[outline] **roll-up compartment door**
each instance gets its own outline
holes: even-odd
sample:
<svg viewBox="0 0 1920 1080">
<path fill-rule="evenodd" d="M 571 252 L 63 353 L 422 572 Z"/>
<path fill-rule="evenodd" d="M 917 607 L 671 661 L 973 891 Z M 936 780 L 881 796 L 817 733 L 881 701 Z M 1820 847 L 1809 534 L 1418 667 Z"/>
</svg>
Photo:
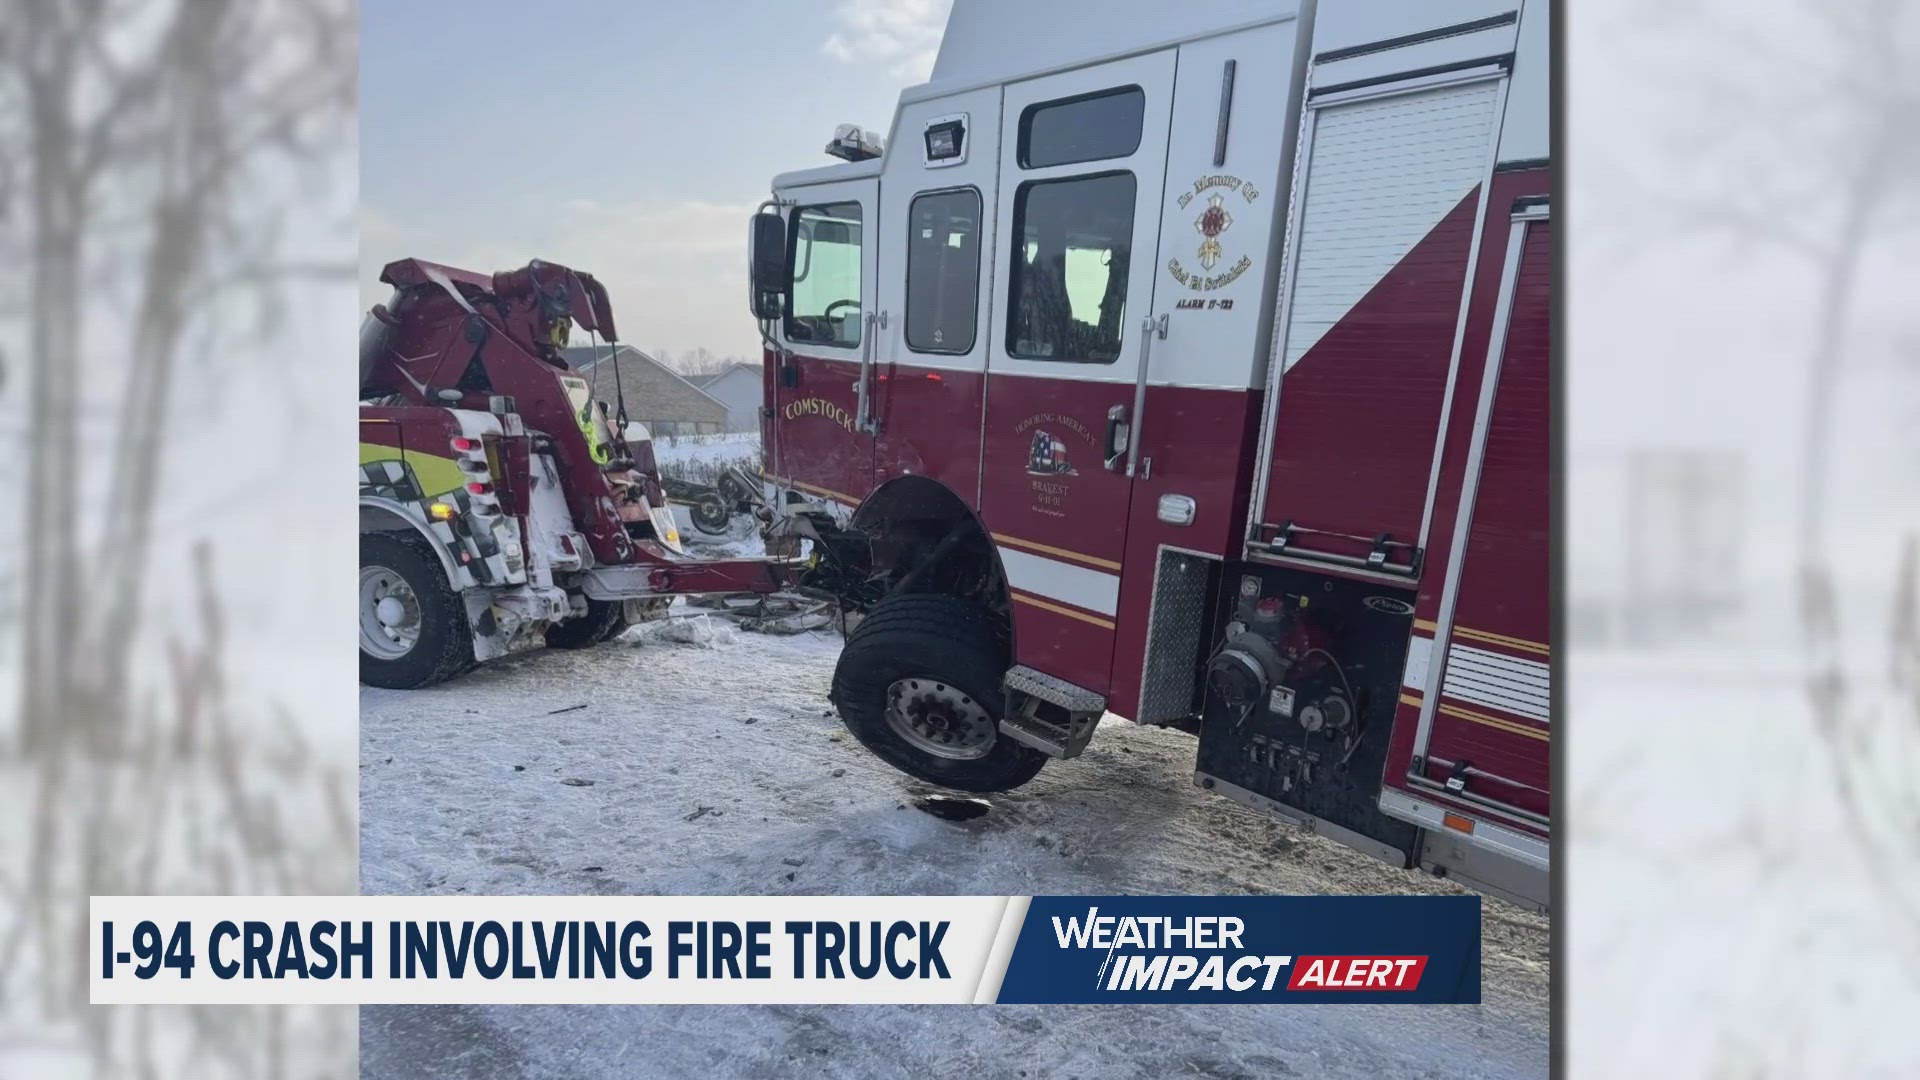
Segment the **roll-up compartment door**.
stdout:
<svg viewBox="0 0 1920 1080">
<path fill-rule="evenodd" d="M 1417 571 L 1441 414 L 1452 367 L 1483 182 L 1499 122 L 1504 78 L 1489 77 L 1427 89 L 1396 92 L 1389 86 L 1375 96 L 1311 106 L 1276 337 L 1279 376 L 1255 538 L 1284 554 L 1367 562 L 1388 570 Z"/>
</svg>

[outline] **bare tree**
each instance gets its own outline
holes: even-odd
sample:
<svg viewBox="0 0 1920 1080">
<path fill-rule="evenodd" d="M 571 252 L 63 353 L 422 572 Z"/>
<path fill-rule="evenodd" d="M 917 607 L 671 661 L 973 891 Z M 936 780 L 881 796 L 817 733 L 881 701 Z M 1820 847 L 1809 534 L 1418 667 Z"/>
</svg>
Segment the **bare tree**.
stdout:
<svg viewBox="0 0 1920 1080">
<path fill-rule="evenodd" d="M 1660 201 L 1675 210 L 1677 227 L 1711 232 L 1744 252 L 1767 248 L 1804 270 L 1816 285 L 1806 301 L 1812 341 L 1805 356 L 1800 442 L 1803 473 L 1795 502 L 1796 585 L 1800 628 L 1808 663 L 1805 689 L 1833 786 L 1850 819 L 1850 830 L 1912 945 L 1920 948 L 1920 881 L 1901 870 L 1920 858 L 1920 792 L 1907 767 L 1920 747 L 1920 727 L 1889 706 L 1888 686 L 1863 684 L 1858 657 L 1849 662 L 1832 555 L 1832 494 L 1839 394 L 1850 373 L 1849 358 L 1858 355 L 1863 273 L 1877 255 L 1911 259 L 1920 212 L 1920 151 L 1913 120 L 1920 111 L 1920 12 L 1896 0 L 1836 4 L 1802 0 L 1771 10 L 1769 19 L 1747 5 L 1661 3 L 1648 21 L 1688 30 L 1723 62 L 1663 63 L 1659 76 L 1675 91 L 1721 115 L 1754 117 L 1754 121 L 1673 133 L 1674 150 L 1686 167 L 1660 185 Z M 1914 537 L 1908 536 L 1895 597 L 1893 692 L 1910 695 L 1920 711 L 1920 681 L 1913 676 Z"/>
<path fill-rule="evenodd" d="M 146 617 L 160 509 L 192 481 L 164 468 L 169 433 L 180 431 L 182 375 L 205 363 L 246 363 L 249 331 L 272 329 L 286 289 L 320 279 L 351 295 L 352 259 L 302 262 L 287 239 L 293 190 L 324 183 L 352 126 L 356 68 L 351 0 L 0 0 L 0 253 L 15 256 L 29 284 L 22 309 L 0 309 L 0 323 L 24 322 L 24 505 L 18 507 L 21 657 L 17 721 L 19 761 L 0 753 L 0 768 L 31 778 L 24 869 L 0 865 L 0 1008 L 34 1002 L 37 1027 L 0 1013 L 0 1043 L 51 1026 L 79 1024 L 98 1072 L 283 1073 L 289 1035 L 286 1018 L 186 1010 L 183 1039 L 158 1039 L 150 1013 L 86 1008 L 84 896 L 110 893 L 330 891 L 352 881 L 351 775 L 314 761 L 284 710 L 230 700 L 225 674 L 229 635 L 214 550 L 202 543 L 191 565 L 164 568 L 169 580 L 197 583 L 195 606 L 159 621 Z M 134 661 L 166 650 L 158 675 Z"/>
<path fill-rule="evenodd" d="M 23 106 L 31 281 L 28 433 L 30 455 L 25 512 L 26 635 L 20 716 L 25 747 L 39 750 L 79 729 L 109 743 L 114 719 L 124 715 L 128 650 L 116 645 L 138 634 L 160 465 L 182 343 L 193 326 L 242 302 L 235 292 L 276 286 L 289 270 L 347 275 L 350 267 L 286 267 L 273 262 L 278 235 L 269 211 L 244 199 L 245 187 L 282 161 L 310 161 L 318 141 L 331 138 L 353 98 L 351 31 L 336 0 L 195 0 L 168 5 L 124 0 L 15 0 L 0 46 L 18 80 L 9 90 Z M 114 322 L 92 317 L 121 279 L 130 279 L 132 318 L 123 322 L 125 367 L 90 371 L 86 327 Z M 79 504 L 82 422 L 112 433 L 111 467 L 97 515 Z M 110 429 L 82 409 L 109 400 L 118 387 L 118 419 Z M 77 526 L 85 519 L 100 522 L 90 545 Z"/>
</svg>

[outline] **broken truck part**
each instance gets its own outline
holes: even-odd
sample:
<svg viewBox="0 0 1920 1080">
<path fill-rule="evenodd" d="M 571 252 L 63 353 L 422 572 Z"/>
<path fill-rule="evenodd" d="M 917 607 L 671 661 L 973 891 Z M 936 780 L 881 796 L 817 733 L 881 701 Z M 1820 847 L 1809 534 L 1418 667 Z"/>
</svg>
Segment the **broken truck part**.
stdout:
<svg viewBox="0 0 1920 1080">
<path fill-rule="evenodd" d="M 766 338 L 763 423 L 768 507 L 822 537 L 808 580 L 836 593 L 854 618 L 831 692 L 846 724 L 872 752 L 912 775 L 966 791 L 1001 791 L 1086 748 L 1106 713 L 1196 734 L 1195 783 L 1408 867 L 1420 866 L 1531 906 L 1546 907 L 1550 839 L 1549 322 L 1552 193 L 1548 157 L 1548 5 L 1542 0 L 1452 0 L 1408 6 L 1301 2 L 1149 4 L 956 0 L 929 83 L 904 90 L 887 136 L 841 163 L 778 176 L 750 231 L 750 304 Z"/>
<path fill-rule="evenodd" d="M 363 324 L 360 353 L 360 632 L 362 681 L 401 689 L 428 685 L 529 644 L 582 648 L 617 635 L 628 623 L 653 616 L 676 594 L 773 593 L 790 580 L 795 565 L 780 559 L 699 560 L 683 552 L 643 426 L 627 422 L 623 392 L 613 409 L 591 397 L 589 381 L 569 368 L 561 353 L 575 326 L 610 344 L 618 340 L 606 290 L 590 275 L 538 260 L 518 270 L 488 276 L 408 258 L 387 265 L 380 280 L 395 287 L 391 300 L 372 309 Z"/>
</svg>

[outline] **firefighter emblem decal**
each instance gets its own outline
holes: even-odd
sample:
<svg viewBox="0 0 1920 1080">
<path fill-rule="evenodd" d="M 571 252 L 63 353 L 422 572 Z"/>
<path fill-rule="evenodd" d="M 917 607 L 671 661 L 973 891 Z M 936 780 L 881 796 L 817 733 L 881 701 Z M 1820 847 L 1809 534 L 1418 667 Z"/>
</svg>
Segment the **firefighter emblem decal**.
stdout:
<svg viewBox="0 0 1920 1080">
<path fill-rule="evenodd" d="M 1044 476 L 1077 475 L 1076 471 L 1068 461 L 1066 442 L 1042 428 L 1034 431 L 1027 468 L 1029 475 Z"/>
<path fill-rule="evenodd" d="M 1014 426 L 1013 434 L 1029 438 L 1026 471 L 1029 477 L 1031 507 L 1034 512 L 1056 518 L 1068 518 L 1072 492 L 1078 484 L 1071 479 L 1079 475 L 1069 457 L 1069 439 L 1076 439 L 1098 458 L 1099 446 L 1093 434 L 1079 419 L 1063 413 L 1047 412 L 1029 416 Z"/>
<path fill-rule="evenodd" d="M 1196 230 L 1201 234 L 1202 240 L 1198 252 L 1198 259 L 1203 269 L 1210 271 L 1219 262 L 1221 255 L 1220 235 L 1230 227 L 1233 219 L 1224 206 L 1222 195 L 1215 194 L 1209 197 L 1206 207 L 1194 222 Z"/>
<path fill-rule="evenodd" d="M 1219 272 L 1214 272 L 1229 258 L 1222 238 L 1235 223 L 1231 207 L 1251 205 L 1261 194 L 1256 187 L 1238 177 L 1227 175 L 1210 175 L 1199 178 L 1177 197 L 1177 207 L 1188 211 L 1196 197 L 1204 200 L 1192 224 L 1200 239 L 1196 254 L 1198 271 L 1188 269 L 1177 256 L 1168 260 L 1167 269 L 1177 284 L 1193 292 L 1209 292 L 1229 286 L 1252 266 L 1251 255 L 1243 254 Z M 1231 301 L 1187 299 L 1176 304 L 1179 308 L 1202 307 L 1230 308 Z M 1232 203 L 1229 197 L 1237 194 L 1241 199 Z"/>
</svg>

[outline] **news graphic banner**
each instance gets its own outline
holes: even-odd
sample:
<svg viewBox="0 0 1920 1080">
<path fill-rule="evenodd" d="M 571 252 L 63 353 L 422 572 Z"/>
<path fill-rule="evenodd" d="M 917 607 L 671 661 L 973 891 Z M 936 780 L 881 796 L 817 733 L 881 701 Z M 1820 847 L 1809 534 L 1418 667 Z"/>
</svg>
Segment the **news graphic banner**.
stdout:
<svg viewBox="0 0 1920 1080">
<path fill-rule="evenodd" d="M 90 998 L 95 1004 L 1146 1003 L 1477 1003 L 1480 999 L 1480 902 L 1478 897 L 976 896 L 637 897 L 525 896 L 453 897 L 91 897 Z"/>
</svg>

